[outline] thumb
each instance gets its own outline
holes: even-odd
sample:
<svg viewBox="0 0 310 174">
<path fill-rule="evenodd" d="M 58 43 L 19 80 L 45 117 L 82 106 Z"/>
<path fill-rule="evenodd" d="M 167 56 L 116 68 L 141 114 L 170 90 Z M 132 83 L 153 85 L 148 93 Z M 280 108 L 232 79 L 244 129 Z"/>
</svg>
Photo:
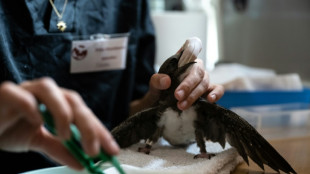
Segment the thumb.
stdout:
<svg viewBox="0 0 310 174">
<path fill-rule="evenodd" d="M 151 77 L 150 82 L 150 90 L 156 93 L 157 93 L 161 90 L 164 90 L 170 87 L 171 84 L 171 80 L 169 76 L 165 74 L 161 74 L 157 73 L 158 74 L 155 74 Z"/>
<path fill-rule="evenodd" d="M 151 106 L 152 105 L 159 99 L 160 91 L 165 89 L 169 88 L 171 84 L 171 80 L 169 76 L 165 74 L 153 74 L 151 78 L 149 84 L 149 89 L 145 96 L 140 100 L 133 101 L 131 104 L 131 108 L 130 115 L 131 115 L 143 109 Z"/>
</svg>

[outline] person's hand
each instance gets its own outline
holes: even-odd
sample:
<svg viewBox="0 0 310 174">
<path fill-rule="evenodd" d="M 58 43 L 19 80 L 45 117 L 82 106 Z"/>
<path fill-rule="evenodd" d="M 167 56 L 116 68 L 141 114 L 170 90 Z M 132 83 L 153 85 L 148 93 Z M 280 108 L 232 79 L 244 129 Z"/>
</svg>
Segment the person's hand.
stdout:
<svg viewBox="0 0 310 174">
<path fill-rule="evenodd" d="M 31 150 L 42 152 L 46 154 L 56 161 L 64 165 L 77 169 L 82 169 L 82 167 L 78 162 L 63 145 L 61 141 L 71 138 L 69 123 L 75 123 L 81 134 L 81 143 L 84 150 L 88 155 L 93 156 L 98 154 L 101 148 L 110 155 L 115 155 L 120 151 L 118 146 L 109 132 L 100 122 L 85 104 L 80 96 L 75 92 L 67 89 L 59 88 L 54 81 L 49 78 L 42 78 L 37 80 L 23 82 L 22 84 L 18 85 L 11 82 L 3 82 L 0 86 L 0 149 L 13 152 L 23 152 Z M 42 119 L 38 109 L 38 105 L 37 100 L 45 104 L 53 116 L 58 136 L 56 137 L 51 134 L 44 128 Z"/>
<path fill-rule="evenodd" d="M 211 84 L 209 82 L 209 78 L 208 73 L 204 70 L 203 63 L 202 59 L 195 59 L 196 62 L 187 73 L 186 77 L 184 79 L 175 91 L 174 95 L 178 101 L 177 105 L 180 110 L 184 110 L 189 108 L 199 97 L 205 97 L 209 102 L 213 103 L 217 101 L 222 97 L 224 93 L 224 89 L 221 85 Z M 151 78 L 150 85 L 150 89 L 147 95 L 149 99 L 145 101 L 156 101 L 159 96 L 160 90 L 168 89 L 170 87 L 171 81 L 168 75 L 164 74 L 154 74 Z"/>
<path fill-rule="evenodd" d="M 182 47 L 178 50 L 177 54 L 183 52 L 181 57 L 179 61 L 179 66 L 193 61 L 197 62 L 187 71 L 184 79 L 175 91 L 175 96 L 178 101 L 178 107 L 180 110 L 184 110 L 190 107 L 198 98 L 202 96 L 206 98 L 210 102 L 216 102 L 222 97 L 224 93 L 224 89 L 221 85 L 209 84 L 209 78 L 207 73 L 204 68 L 203 62 L 201 59 L 197 59 L 198 55 L 202 49 L 202 45 L 200 39 L 196 37 L 193 37 L 186 40 Z M 159 97 L 160 91 L 164 90 L 169 88 L 171 84 L 170 76 L 163 74 L 159 74 L 157 73 L 152 76 L 150 80 L 150 86 L 149 90 L 145 96 L 141 100 L 137 100 L 131 103 L 131 114 L 137 112 L 142 109 L 146 108 L 153 104 Z"/>
</svg>

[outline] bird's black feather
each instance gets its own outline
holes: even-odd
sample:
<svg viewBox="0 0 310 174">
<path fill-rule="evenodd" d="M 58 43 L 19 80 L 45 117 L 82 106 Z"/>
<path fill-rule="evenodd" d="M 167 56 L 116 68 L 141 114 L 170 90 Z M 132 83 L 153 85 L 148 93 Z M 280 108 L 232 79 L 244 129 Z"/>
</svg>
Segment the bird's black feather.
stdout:
<svg viewBox="0 0 310 174">
<path fill-rule="evenodd" d="M 224 136 L 231 146 L 235 147 L 244 160 L 248 163 L 247 155 L 259 166 L 264 170 L 264 164 L 268 165 L 276 171 L 279 171 L 279 169 L 287 173 L 296 173 L 286 160 L 272 147 L 268 141 L 259 134 L 256 129 L 252 126 L 245 120 L 241 117 L 235 113 L 216 104 L 210 103 L 204 99 L 200 99 L 196 105 L 197 109 L 198 116 L 197 121 L 202 123 L 206 125 L 203 129 L 205 133 L 207 139 L 215 142 L 219 142 L 223 141 Z M 216 133 L 214 126 L 217 126 L 217 129 L 222 133 L 220 137 L 218 132 Z M 223 133 L 223 129 L 225 132 Z M 206 126 L 211 125 L 213 126 Z"/>
<path fill-rule="evenodd" d="M 116 141 L 120 146 L 122 148 L 128 147 L 133 144 L 137 143 L 142 139 L 147 139 L 151 137 L 154 134 L 158 127 L 156 123 L 159 119 L 158 112 L 158 107 L 154 107 L 145 110 L 134 115 L 129 118 L 123 122 L 118 126 L 114 128 L 111 132 L 114 137 Z"/>
</svg>

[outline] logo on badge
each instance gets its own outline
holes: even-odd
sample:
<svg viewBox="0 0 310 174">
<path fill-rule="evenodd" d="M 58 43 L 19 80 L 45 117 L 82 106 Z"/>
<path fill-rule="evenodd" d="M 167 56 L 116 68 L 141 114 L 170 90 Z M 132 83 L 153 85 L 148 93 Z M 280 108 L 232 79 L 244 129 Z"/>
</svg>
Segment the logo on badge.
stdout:
<svg viewBox="0 0 310 174">
<path fill-rule="evenodd" d="M 75 47 L 74 47 L 72 51 L 72 57 L 76 60 L 83 60 L 87 55 L 87 47 L 86 49 L 85 45 L 79 45 Z"/>
</svg>

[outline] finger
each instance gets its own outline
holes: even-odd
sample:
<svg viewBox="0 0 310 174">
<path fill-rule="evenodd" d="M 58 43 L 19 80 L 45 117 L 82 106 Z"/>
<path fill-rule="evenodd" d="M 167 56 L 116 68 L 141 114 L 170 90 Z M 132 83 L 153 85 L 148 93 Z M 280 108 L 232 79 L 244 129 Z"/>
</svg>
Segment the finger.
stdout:
<svg viewBox="0 0 310 174">
<path fill-rule="evenodd" d="M 164 90 L 169 88 L 171 84 L 171 80 L 169 76 L 166 74 L 162 74 L 158 73 L 153 75 L 152 76 L 150 80 L 149 86 L 150 86 L 149 90 L 146 94 L 144 98 L 145 99 L 142 105 L 140 105 L 144 108 L 151 105 L 156 101 L 158 100 L 160 93 L 161 90 Z"/>
<path fill-rule="evenodd" d="M 159 94 L 160 90 L 164 90 L 170 87 L 171 83 L 171 80 L 169 76 L 165 74 L 160 74 L 159 73 L 152 75 L 152 76 L 150 80 L 150 92 L 155 95 Z"/>
<path fill-rule="evenodd" d="M 118 145 L 108 130 L 104 127 L 100 127 L 101 131 L 100 129 L 101 135 L 100 133 L 101 146 L 105 151 L 107 153 L 111 155 L 117 155 L 119 153 L 119 149 L 120 149 Z"/>
<path fill-rule="evenodd" d="M 69 139 L 71 134 L 69 126 L 72 119 L 72 115 L 70 107 L 60 89 L 52 79 L 48 78 L 45 77 L 31 82 L 26 82 L 21 84 L 21 86 L 25 89 L 29 91 L 37 98 L 47 106 L 53 116 L 56 125 L 57 135 L 64 139 Z"/>
<path fill-rule="evenodd" d="M 1 113 L 0 122 L 1 128 L 0 132 L 15 123 L 15 121 L 19 119 L 21 116 L 25 116 L 25 119 L 29 121 L 31 123 L 35 125 L 39 125 L 42 121 L 41 117 L 37 110 L 37 104 L 35 98 L 27 91 L 21 88 L 17 85 L 11 82 L 3 82 L 0 87 L 0 94 L 1 98 L 0 101 L 1 109 Z M 6 124 L 1 124 L 1 123 L 5 123 Z"/>
<path fill-rule="evenodd" d="M 209 87 L 207 91 L 207 100 L 212 103 L 217 102 L 224 94 L 225 90 L 223 86 L 222 85 L 218 85 L 213 84 L 209 85 Z"/>
<path fill-rule="evenodd" d="M 42 152 L 46 154 L 54 160 L 59 163 L 64 165 L 68 165 L 69 167 L 78 170 L 80 170 L 84 168 L 65 147 L 61 142 L 60 140 L 56 138 L 48 132 L 45 128 L 41 127 L 41 130 L 39 134 L 33 140 L 30 147 L 30 150 L 38 151 Z"/>
<path fill-rule="evenodd" d="M 106 128 L 105 128 L 92 112 L 85 104 L 80 96 L 75 92 L 69 90 L 63 89 L 63 91 L 72 109 L 74 117 L 73 116 L 73 121 L 79 130 L 82 138 L 82 144 L 83 148 L 88 155 L 93 156 L 97 155 L 100 151 L 100 148 L 102 148 L 109 154 L 113 155 L 118 153 L 119 149 L 118 145 L 115 142 L 113 138 Z"/>
<path fill-rule="evenodd" d="M 79 95 L 72 91 L 67 90 L 63 89 L 64 94 L 70 105 L 72 109 L 73 115 L 73 120 L 72 120 L 79 130 L 82 138 L 82 146 L 86 153 L 92 156 L 97 155 L 99 152 L 99 140 L 96 139 L 96 135 L 97 136 L 95 131 L 97 128 L 93 129 L 96 125 L 92 124 L 92 120 L 94 116 L 91 111 L 87 108 L 82 100 Z"/>
<path fill-rule="evenodd" d="M 192 104 L 208 90 L 209 80 L 207 75 L 206 73 L 206 71 L 203 79 L 190 93 L 184 100 L 178 101 L 178 103 L 177 104 L 179 109 L 182 110 L 188 109 Z"/>
<path fill-rule="evenodd" d="M 130 113 L 128 114 L 132 115 L 141 110 L 151 106 L 152 105 L 159 99 L 161 89 L 162 90 L 167 89 L 169 88 L 171 84 L 171 80 L 169 76 L 165 74 L 158 74 L 160 73 L 152 75 L 152 76 L 149 83 L 149 88 L 148 92 L 144 95 L 144 97 L 138 100 L 135 100 L 130 103 Z"/>
<path fill-rule="evenodd" d="M 204 71 L 202 63 L 199 60 L 197 63 L 193 65 L 189 72 L 189 73 L 180 84 L 175 91 L 175 96 L 178 101 L 181 101 L 186 99 L 190 94 L 198 85 L 201 81 L 205 79 L 208 83 L 209 80 L 208 79 L 207 73 Z"/>
<path fill-rule="evenodd" d="M 2 108 L 0 118 L 0 135 L 1 135 L 7 130 L 18 122 L 18 121 L 23 115 L 18 111 L 14 109 L 8 108 Z"/>
</svg>

